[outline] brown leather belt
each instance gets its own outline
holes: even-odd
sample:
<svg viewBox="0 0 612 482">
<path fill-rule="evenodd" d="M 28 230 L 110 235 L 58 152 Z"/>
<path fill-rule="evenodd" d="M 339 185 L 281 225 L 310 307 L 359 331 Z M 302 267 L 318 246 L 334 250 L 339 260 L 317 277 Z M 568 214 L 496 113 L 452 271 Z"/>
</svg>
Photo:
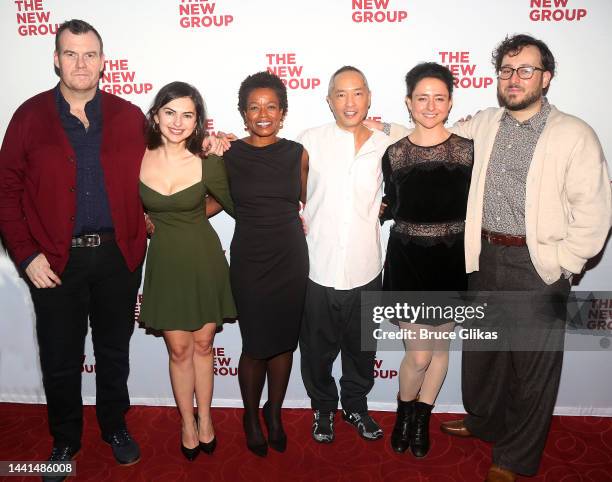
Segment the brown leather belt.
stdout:
<svg viewBox="0 0 612 482">
<path fill-rule="evenodd" d="M 71 241 L 71 248 L 92 247 L 97 247 L 103 244 L 108 242 L 115 241 L 115 232 L 103 232 L 101 233 L 97 233 L 85 234 L 78 236 L 73 237 Z"/>
<path fill-rule="evenodd" d="M 525 236 L 504 234 L 505 233 L 500 233 L 489 231 L 482 229 L 482 238 L 491 244 L 520 247 L 527 245 Z"/>
</svg>

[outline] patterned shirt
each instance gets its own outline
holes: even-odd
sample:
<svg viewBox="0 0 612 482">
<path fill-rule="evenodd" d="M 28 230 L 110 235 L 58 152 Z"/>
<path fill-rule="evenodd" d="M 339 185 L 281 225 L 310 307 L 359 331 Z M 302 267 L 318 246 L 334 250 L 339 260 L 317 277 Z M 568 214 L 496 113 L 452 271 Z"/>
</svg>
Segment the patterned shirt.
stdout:
<svg viewBox="0 0 612 482">
<path fill-rule="evenodd" d="M 484 199 L 483 229 L 496 232 L 515 235 L 525 235 L 525 207 L 526 179 L 535 148 L 539 138 L 544 128 L 551 109 L 547 99 L 543 96 L 541 110 L 525 122 L 520 122 L 511 115 L 510 111 L 506 110 L 502 116 L 491 154 L 486 177 Z"/>
</svg>

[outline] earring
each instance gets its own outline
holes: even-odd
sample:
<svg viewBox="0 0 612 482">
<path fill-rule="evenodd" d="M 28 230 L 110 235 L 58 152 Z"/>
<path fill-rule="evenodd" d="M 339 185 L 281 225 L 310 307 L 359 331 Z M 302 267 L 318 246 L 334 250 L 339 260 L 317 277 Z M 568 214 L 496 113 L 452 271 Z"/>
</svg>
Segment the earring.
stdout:
<svg viewBox="0 0 612 482">
<path fill-rule="evenodd" d="M 281 120 L 279 125 L 279 129 L 282 129 L 284 125 L 284 121 L 282 120 Z"/>
<path fill-rule="evenodd" d="M 154 122 L 153 129 L 153 131 L 158 132 L 159 132 L 159 124 L 156 122 Z"/>
</svg>

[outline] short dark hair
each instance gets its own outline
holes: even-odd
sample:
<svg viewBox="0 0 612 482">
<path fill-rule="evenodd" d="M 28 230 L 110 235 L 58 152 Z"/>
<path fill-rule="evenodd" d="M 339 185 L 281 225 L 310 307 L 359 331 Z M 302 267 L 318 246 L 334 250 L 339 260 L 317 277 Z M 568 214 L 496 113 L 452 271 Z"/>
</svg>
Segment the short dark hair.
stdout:
<svg viewBox="0 0 612 482">
<path fill-rule="evenodd" d="M 542 68 L 546 71 L 550 72 L 552 80 L 555 73 L 555 60 L 553 54 L 544 42 L 526 34 L 518 34 L 511 37 L 507 36 L 495 49 L 492 53 L 492 63 L 496 72 L 499 72 L 504 56 L 507 55 L 514 56 L 520 53 L 523 48 L 527 46 L 533 46 L 538 48 L 541 56 Z M 547 92 L 550 84 L 542 90 L 545 96 Z"/>
<path fill-rule="evenodd" d="M 354 72 L 359 74 L 363 78 L 364 84 L 369 91 L 369 87 L 367 79 L 364 73 L 359 69 L 353 66 L 346 65 L 337 70 L 331 75 L 328 86 L 328 96 L 332 91 L 334 86 L 335 78 L 339 75 L 346 72 Z"/>
<path fill-rule="evenodd" d="M 184 82 L 176 81 L 163 86 L 156 95 L 152 105 L 147 114 L 146 136 L 147 148 L 154 149 L 162 145 L 162 141 L 161 134 L 158 127 L 155 122 L 154 117 L 164 105 L 178 98 L 188 97 L 194 102 L 196 113 L 196 125 L 194 130 L 190 137 L 186 140 L 186 146 L 188 150 L 194 154 L 200 155 L 202 148 L 202 142 L 207 133 L 205 129 L 206 117 L 204 102 L 201 95 L 197 89 L 191 85 Z"/>
<path fill-rule="evenodd" d="M 416 65 L 406 74 L 405 78 L 407 93 L 407 97 L 411 96 L 418 82 L 425 78 L 435 78 L 441 80 L 446 85 L 449 94 L 449 98 L 452 98 L 454 83 L 454 79 L 452 74 L 448 68 L 435 62 L 425 62 Z"/>
<path fill-rule="evenodd" d="M 89 32 L 93 32 L 99 40 L 100 48 L 100 54 L 104 53 L 103 52 L 103 42 L 101 37 L 98 31 L 90 24 L 82 20 L 76 19 L 72 19 L 62 23 L 58 28 L 55 37 L 55 49 L 59 54 L 59 39 L 61 35 L 65 30 L 69 30 L 72 34 L 79 35 L 84 34 Z"/>
<path fill-rule="evenodd" d="M 280 78 L 276 75 L 268 71 L 262 71 L 254 74 L 250 75 L 243 80 L 240 86 L 238 94 L 238 109 L 243 119 L 247 108 L 248 97 L 253 90 L 260 88 L 267 88 L 274 91 L 278 99 L 280 108 L 283 112 L 283 116 L 287 114 L 288 108 L 287 88 Z"/>
</svg>

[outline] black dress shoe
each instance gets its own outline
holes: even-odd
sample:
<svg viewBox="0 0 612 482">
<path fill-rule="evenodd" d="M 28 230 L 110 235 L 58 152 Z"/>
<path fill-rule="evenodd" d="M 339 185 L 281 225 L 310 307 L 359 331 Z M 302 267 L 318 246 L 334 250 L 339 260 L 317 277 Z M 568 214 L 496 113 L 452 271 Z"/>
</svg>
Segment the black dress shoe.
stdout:
<svg viewBox="0 0 612 482">
<path fill-rule="evenodd" d="M 257 442 L 253 440 L 255 434 L 250 433 L 248 429 L 247 418 L 246 412 L 243 417 L 243 426 L 246 437 L 247 448 L 256 455 L 260 457 L 265 457 L 267 454 L 268 446 L 265 440 L 261 435 L 263 442 Z"/>
<path fill-rule="evenodd" d="M 78 452 L 79 448 L 72 446 L 67 445 L 63 446 L 53 446 L 51 454 L 48 460 L 50 462 L 63 463 L 68 462 L 74 459 Z M 60 482 L 64 481 L 67 477 L 67 475 L 57 474 L 45 474 L 42 478 L 42 482 Z"/>
<path fill-rule="evenodd" d="M 210 442 L 199 442 L 199 448 L 200 450 L 208 455 L 212 455 L 217 445 L 216 435 Z"/>
<path fill-rule="evenodd" d="M 266 425 L 268 432 L 268 445 L 273 449 L 281 453 L 285 451 L 287 446 L 287 438 L 285 433 L 281 425 L 280 432 L 277 436 L 273 438 L 271 434 L 270 428 L 271 426 L 270 407 L 268 402 L 266 402 L 262 409 L 264 421 Z"/>
<path fill-rule="evenodd" d="M 185 457 L 186 458 L 190 461 L 193 461 L 199 454 L 200 450 L 200 446 L 197 446 L 193 448 L 188 448 L 184 446 L 181 441 L 181 451 Z"/>
<path fill-rule="evenodd" d="M 132 465 L 140 461 L 140 452 L 138 444 L 132 439 L 127 429 L 122 429 L 108 436 L 103 437 L 103 440 L 111 446 L 114 457 L 119 464 L 126 466 Z"/>
</svg>

